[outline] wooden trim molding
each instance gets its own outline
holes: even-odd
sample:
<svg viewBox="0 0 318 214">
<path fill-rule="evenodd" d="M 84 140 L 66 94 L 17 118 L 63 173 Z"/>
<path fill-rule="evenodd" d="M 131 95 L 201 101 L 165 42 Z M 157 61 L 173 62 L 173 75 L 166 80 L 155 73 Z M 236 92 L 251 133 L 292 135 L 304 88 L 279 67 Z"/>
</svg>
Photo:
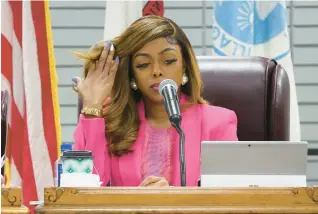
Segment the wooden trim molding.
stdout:
<svg viewBox="0 0 318 214">
<path fill-rule="evenodd" d="M 28 208 L 22 205 L 22 200 L 21 189 L 19 188 L 1 188 L 1 213 L 7 213 L 22 213 L 26 214 L 30 213 Z"/>
<path fill-rule="evenodd" d="M 103 188 L 45 188 L 45 197 L 43 205 L 36 207 L 36 213 L 92 213 L 152 213 L 154 212 L 161 213 L 259 213 L 318 213 L 318 187 L 290 188 L 262 188 L 258 187 L 242 188 L 203 188 L 197 187 L 189 188 L 177 187 L 159 188 L 155 189 L 151 188 L 139 188 L 133 187 L 129 188 L 105 187 Z"/>
</svg>

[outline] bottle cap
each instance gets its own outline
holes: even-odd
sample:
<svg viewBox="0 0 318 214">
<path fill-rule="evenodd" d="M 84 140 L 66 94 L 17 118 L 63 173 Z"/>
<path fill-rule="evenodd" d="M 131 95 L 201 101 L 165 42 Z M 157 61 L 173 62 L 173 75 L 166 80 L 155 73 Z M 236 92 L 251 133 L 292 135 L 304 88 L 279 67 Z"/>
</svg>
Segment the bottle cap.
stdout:
<svg viewBox="0 0 318 214">
<path fill-rule="evenodd" d="M 72 144 L 61 144 L 61 152 L 68 151 L 68 150 L 72 150 Z"/>
<path fill-rule="evenodd" d="M 64 151 L 62 157 L 63 158 L 88 158 L 92 157 L 92 152 L 90 151 L 81 150 L 77 150 L 75 151 Z"/>
</svg>

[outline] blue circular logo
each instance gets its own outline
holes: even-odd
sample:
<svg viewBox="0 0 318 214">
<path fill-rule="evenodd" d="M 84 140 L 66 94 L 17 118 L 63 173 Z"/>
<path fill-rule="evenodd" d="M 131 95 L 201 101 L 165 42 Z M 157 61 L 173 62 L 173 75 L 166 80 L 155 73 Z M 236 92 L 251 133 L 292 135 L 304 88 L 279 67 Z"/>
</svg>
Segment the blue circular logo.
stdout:
<svg viewBox="0 0 318 214">
<path fill-rule="evenodd" d="M 284 31 L 287 25 L 286 21 L 287 13 L 286 7 L 280 3 L 276 2 L 271 2 L 270 8 L 269 12 L 265 4 L 268 4 L 268 2 L 259 2 L 259 7 L 257 7 L 257 3 L 253 1 L 218 1 L 214 3 L 214 8 L 215 20 L 222 29 L 236 39 L 244 43 L 254 45 L 266 43 Z M 262 9 L 262 4 L 265 6 Z M 260 15 L 262 11 L 263 12 L 261 17 Z M 263 15 L 265 10 L 265 16 Z"/>
</svg>

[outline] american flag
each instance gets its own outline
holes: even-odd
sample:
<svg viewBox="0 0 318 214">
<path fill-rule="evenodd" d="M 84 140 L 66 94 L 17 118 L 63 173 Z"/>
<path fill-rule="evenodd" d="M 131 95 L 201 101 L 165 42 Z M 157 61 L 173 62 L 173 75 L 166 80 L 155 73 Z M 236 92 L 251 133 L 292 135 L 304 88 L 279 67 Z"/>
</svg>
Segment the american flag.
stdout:
<svg viewBox="0 0 318 214">
<path fill-rule="evenodd" d="M 6 186 L 16 186 L 21 187 L 23 195 L 23 204 L 29 207 L 29 202 L 35 200 L 43 200 L 44 188 L 50 186 L 54 185 L 53 173 L 54 171 L 54 163 L 59 155 L 60 135 L 59 106 L 57 92 L 57 77 L 56 77 L 50 18 L 48 1 L 15 1 L 1 0 L 1 7 L 1 90 L 7 90 L 9 95 L 8 114 L 7 146 L 6 148 L 7 162 L 5 168 Z"/>
</svg>

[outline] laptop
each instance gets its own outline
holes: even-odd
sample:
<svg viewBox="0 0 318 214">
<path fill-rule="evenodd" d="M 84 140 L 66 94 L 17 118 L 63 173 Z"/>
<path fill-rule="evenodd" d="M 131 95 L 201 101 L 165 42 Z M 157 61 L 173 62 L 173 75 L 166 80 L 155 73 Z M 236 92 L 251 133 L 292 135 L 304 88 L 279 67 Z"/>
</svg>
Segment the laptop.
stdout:
<svg viewBox="0 0 318 214">
<path fill-rule="evenodd" d="M 237 142 L 219 141 L 203 141 L 201 145 L 201 179 L 200 183 L 201 187 L 284 187 L 306 187 L 307 155 L 307 151 L 308 143 L 304 141 L 299 142 L 281 141 L 241 141 Z"/>
</svg>

